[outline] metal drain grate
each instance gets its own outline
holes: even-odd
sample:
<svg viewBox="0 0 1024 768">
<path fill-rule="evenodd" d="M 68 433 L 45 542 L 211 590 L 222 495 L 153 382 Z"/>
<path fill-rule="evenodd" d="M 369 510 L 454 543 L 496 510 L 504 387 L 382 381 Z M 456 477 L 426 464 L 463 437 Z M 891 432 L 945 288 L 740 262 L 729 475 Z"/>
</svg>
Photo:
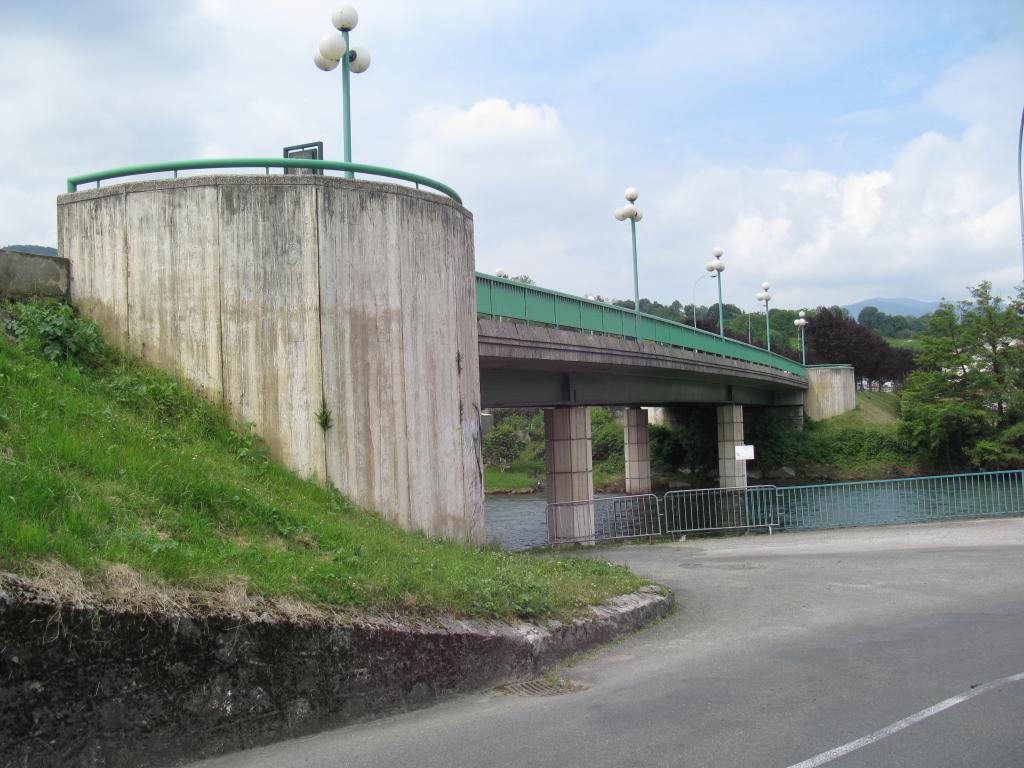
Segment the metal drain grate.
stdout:
<svg viewBox="0 0 1024 768">
<path fill-rule="evenodd" d="M 546 679 L 537 679 L 529 681 L 510 683 L 494 689 L 495 694 L 531 697 L 560 695 L 580 690 L 584 687 L 569 681 L 560 680 L 554 681 Z"/>
</svg>

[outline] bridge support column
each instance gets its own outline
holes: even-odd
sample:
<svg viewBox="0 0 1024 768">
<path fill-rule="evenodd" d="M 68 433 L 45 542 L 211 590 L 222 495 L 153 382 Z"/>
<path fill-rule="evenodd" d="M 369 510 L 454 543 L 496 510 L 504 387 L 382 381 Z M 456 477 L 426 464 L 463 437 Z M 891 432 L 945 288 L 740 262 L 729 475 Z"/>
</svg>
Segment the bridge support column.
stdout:
<svg viewBox="0 0 1024 768">
<path fill-rule="evenodd" d="M 722 488 L 747 487 L 746 461 L 735 461 L 735 447 L 744 444 L 743 413 L 743 405 L 728 404 L 717 406 L 717 421 L 719 484 Z"/>
<path fill-rule="evenodd" d="M 652 488 L 648 430 L 648 410 L 638 407 L 625 408 L 624 440 L 625 458 L 625 491 L 630 495 L 650 493 Z"/>
<path fill-rule="evenodd" d="M 594 544 L 594 525 L 591 429 L 589 407 L 563 407 L 544 410 L 545 428 L 548 503 L 558 505 L 549 508 L 548 520 L 549 536 L 552 543 L 573 541 Z"/>
</svg>

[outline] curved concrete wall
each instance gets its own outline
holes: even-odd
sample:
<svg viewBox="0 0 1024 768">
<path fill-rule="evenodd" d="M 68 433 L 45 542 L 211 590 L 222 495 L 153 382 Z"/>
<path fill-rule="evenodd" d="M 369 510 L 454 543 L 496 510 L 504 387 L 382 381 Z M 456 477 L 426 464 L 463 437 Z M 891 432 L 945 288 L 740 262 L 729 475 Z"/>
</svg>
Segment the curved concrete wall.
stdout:
<svg viewBox="0 0 1024 768">
<path fill-rule="evenodd" d="M 60 196 L 58 200 L 59 249 L 72 264 L 71 295 L 81 311 L 98 322 L 112 340 L 152 363 L 192 381 L 211 399 L 222 402 L 240 422 L 253 422 L 278 459 L 302 475 L 328 480 L 357 502 L 408 528 L 447 538 L 484 541 L 483 493 L 479 427 L 480 402 L 472 215 L 447 198 L 391 184 L 312 176 L 249 176 L 233 175 L 132 183 Z M 332 412 L 334 425 L 324 433 L 315 418 L 322 401 Z"/>
<path fill-rule="evenodd" d="M 808 366 L 807 371 L 808 388 L 805 398 L 805 413 L 813 422 L 828 419 L 856 408 L 856 393 L 855 374 L 852 366 L 832 367 L 820 367 Z"/>
</svg>

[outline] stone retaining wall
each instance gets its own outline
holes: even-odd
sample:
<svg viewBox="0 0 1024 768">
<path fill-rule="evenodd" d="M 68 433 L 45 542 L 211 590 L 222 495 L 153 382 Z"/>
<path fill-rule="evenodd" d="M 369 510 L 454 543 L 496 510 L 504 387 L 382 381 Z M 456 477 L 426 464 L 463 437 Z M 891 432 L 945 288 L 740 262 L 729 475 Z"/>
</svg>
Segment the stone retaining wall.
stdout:
<svg viewBox="0 0 1024 768">
<path fill-rule="evenodd" d="M 0 768 L 35 766 L 159 766 L 246 748 L 393 712 L 425 706 L 448 694 L 484 689 L 510 680 L 528 679 L 552 663 L 668 614 L 673 600 L 651 589 L 591 609 L 591 617 L 568 624 L 518 625 L 445 619 L 433 623 L 376 619 L 344 623 L 287 620 L 268 616 L 153 614 L 89 604 L 62 606 L 24 580 L 9 576 L 0 582 Z"/>
</svg>

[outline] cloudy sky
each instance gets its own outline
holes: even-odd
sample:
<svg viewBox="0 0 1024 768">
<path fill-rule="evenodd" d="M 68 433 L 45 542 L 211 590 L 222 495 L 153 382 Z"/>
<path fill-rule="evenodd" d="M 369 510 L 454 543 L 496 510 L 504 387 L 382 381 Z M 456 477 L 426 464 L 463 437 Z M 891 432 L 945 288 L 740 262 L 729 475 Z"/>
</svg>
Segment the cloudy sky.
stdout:
<svg viewBox="0 0 1024 768">
<path fill-rule="evenodd" d="M 369 72 L 353 77 L 354 159 L 430 175 L 456 187 L 475 216 L 478 270 L 528 273 L 545 286 L 569 292 L 632 297 L 629 227 L 611 217 L 627 185 L 639 187 L 640 293 L 658 300 L 712 301 L 712 280 L 697 282 L 715 244 L 725 248 L 725 299 L 750 308 L 764 279 L 782 306 L 846 303 L 873 296 L 963 297 L 966 286 L 988 278 L 1004 293 L 1022 280 L 1016 173 L 1017 132 L 1024 99 L 1024 3 L 995 0 L 907 2 L 665 2 L 413 0 L 359 0 L 360 23 L 351 38 L 373 54 Z M 326 0 L 177 0 L 66 2 L 0 0 L 0 242 L 55 244 L 55 198 L 72 174 L 156 160 L 235 156 L 278 156 L 283 145 L 323 139 L 328 158 L 340 159 L 340 73 L 315 70 L 310 57 L 336 3 Z"/>
</svg>

